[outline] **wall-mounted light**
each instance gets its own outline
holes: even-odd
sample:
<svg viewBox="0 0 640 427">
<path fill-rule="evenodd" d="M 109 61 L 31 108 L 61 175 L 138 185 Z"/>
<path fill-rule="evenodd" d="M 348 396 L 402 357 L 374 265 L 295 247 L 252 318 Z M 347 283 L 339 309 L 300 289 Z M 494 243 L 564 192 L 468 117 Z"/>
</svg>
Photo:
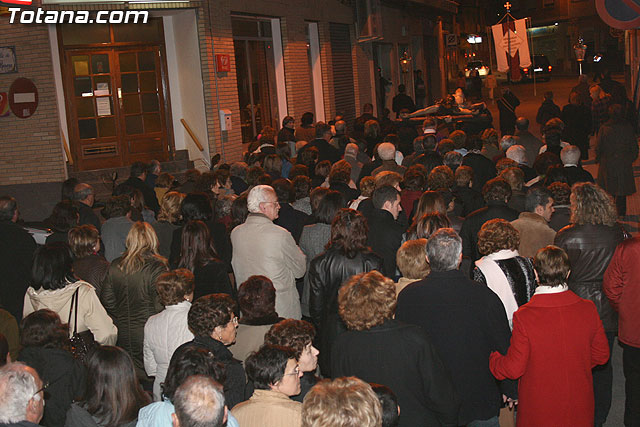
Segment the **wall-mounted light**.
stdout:
<svg viewBox="0 0 640 427">
<path fill-rule="evenodd" d="M 410 63 L 412 59 L 405 50 L 399 60 L 400 64 L 401 70 L 404 73 L 409 73 Z"/>
</svg>

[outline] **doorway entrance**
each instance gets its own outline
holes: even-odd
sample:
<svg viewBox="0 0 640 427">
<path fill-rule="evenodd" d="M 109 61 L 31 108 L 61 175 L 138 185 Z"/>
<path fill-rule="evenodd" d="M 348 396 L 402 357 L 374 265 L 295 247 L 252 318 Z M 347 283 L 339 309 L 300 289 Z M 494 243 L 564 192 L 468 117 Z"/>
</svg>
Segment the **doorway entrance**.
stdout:
<svg viewBox="0 0 640 427">
<path fill-rule="evenodd" d="M 75 34 L 65 34 L 65 28 L 61 32 L 63 51 L 63 74 L 69 131 L 70 144 L 77 170 L 88 170 L 124 166 L 137 161 L 148 161 L 154 158 L 163 161 L 169 160 L 171 148 L 169 110 L 167 93 L 166 68 L 163 60 L 164 50 L 161 20 L 155 27 L 142 32 L 142 41 L 135 33 L 121 34 L 122 29 L 115 25 L 102 35 L 109 34 L 109 41 L 98 47 L 94 44 L 82 45 L 64 43 L 76 41 Z M 157 41 L 149 42 L 148 33 L 155 34 Z M 91 31 L 91 27 L 82 29 Z"/>
</svg>

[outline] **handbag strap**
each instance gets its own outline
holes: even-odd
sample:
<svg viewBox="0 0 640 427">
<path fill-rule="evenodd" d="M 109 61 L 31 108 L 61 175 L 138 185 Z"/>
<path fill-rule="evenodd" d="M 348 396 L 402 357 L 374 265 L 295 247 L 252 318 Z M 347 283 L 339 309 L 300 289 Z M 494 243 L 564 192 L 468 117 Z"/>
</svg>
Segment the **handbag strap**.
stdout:
<svg viewBox="0 0 640 427">
<path fill-rule="evenodd" d="M 70 324 L 71 320 L 72 313 L 74 312 L 74 306 L 75 304 L 74 323 L 73 335 L 77 335 L 77 321 L 78 303 L 79 295 L 78 297 L 79 288 L 77 288 L 72 296 L 70 306 L 70 310 L 68 318 L 68 324 Z"/>
</svg>

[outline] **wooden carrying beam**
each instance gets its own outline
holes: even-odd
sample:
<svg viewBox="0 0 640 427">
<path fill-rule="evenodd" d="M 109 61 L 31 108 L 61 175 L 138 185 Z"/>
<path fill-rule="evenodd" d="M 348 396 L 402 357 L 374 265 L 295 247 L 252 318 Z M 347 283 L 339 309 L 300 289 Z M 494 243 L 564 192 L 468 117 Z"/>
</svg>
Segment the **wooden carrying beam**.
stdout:
<svg viewBox="0 0 640 427">
<path fill-rule="evenodd" d="M 200 151 L 204 151 L 204 149 L 197 137 L 191 129 L 184 119 L 180 119 L 181 122 L 185 129 L 192 139 Z"/>
<path fill-rule="evenodd" d="M 63 145 L 67 159 L 68 163 L 71 165 L 75 164 L 74 163 L 67 141 L 63 132 L 60 128 L 60 132 L 62 139 Z"/>
</svg>

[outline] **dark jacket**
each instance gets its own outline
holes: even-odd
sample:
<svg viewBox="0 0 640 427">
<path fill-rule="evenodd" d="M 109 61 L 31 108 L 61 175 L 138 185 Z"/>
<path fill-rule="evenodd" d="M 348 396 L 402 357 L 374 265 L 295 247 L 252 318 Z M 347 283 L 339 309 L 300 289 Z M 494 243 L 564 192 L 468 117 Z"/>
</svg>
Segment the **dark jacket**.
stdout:
<svg viewBox="0 0 640 427">
<path fill-rule="evenodd" d="M 599 164 L 597 183 L 609 193 L 615 196 L 626 196 L 635 193 L 636 189 L 633 168 L 633 162 L 638 156 L 638 142 L 633 128 L 628 122 L 610 120 L 601 126 L 597 135 L 596 160 Z"/>
<path fill-rule="evenodd" d="M 454 196 L 454 208 L 453 215 L 460 217 L 465 217 L 470 213 L 485 206 L 485 202 L 481 193 L 468 187 L 454 186 L 451 191 Z"/>
<path fill-rule="evenodd" d="M 463 157 L 463 165 L 471 167 L 474 172 L 472 184 L 472 189 L 481 192 L 484 185 L 487 181 L 497 176 L 495 164 L 490 160 L 481 154 L 473 152 L 471 152 Z"/>
<path fill-rule="evenodd" d="M 536 117 L 536 121 L 539 125 L 544 126 L 547 122 L 549 120 L 553 118 L 559 118 L 561 115 L 561 111 L 558 105 L 553 102 L 553 100 L 549 100 L 545 99 L 539 108 Z"/>
<path fill-rule="evenodd" d="M 227 270 L 227 265 L 222 261 L 218 259 L 213 259 L 204 266 L 195 268 L 193 272 L 195 277 L 194 301 L 201 296 L 208 295 L 214 293 L 225 293 L 230 295 L 236 297 L 235 291 L 232 287 Z"/>
<path fill-rule="evenodd" d="M 352 188 L 347 184 L 343 182 L 335 182 L 330 185 L 329 189 L 340 192 L 342 196 L 343 202 L 343 206 L 344 208 L 348 207 L 349 203 L 359 197 L 360 193 L 357 189 Z"/>
<path fill-rule="evenodd" d="M 317 340 L 320 353 L 319 357 L 321 370 L 324 376 L 330 376 L 330 354 L 331 346 L 338 335 L 347 330 L 338 315 L 338 292 L 344 281 L 357 274 L 374 270 L 383 270 L 383 260 L 377 255 L 370 251 L 358 252 L 354 258 L 349 258 L 340 250 L 331 248 L 318 256 L 311 262 L 308 273 L 311 291 L 309 311 L 313 322 L 317 329 Z"/>
<path fill-rule="evenodd" d="M 150 209 L 157 215 L 160 209 L 156 194 L 153 188 L 144 183 L 142 180 L 136 177 L 130 177 L 121 185 L 127 185 L 133 188 L 140 190 L 143 194 L 144 200 L 145 205 Z"/>
<path fill-rule="evenodd" d="M 515 128 L 515 124 L 517 117 L 515 111 L 516 107 L 521 104 L 519 100 L 510 90 L 506 90 L 502 97 L 498 98 L 496 102 L 499 112 L 499 118 L 500 130 L 502 135 L 509 134 L 513 135 Z"/>
<path fill-rule="evenodd" d="M 77 202 L 73 204 L 77 207 L 79 215 L 78 225 L 86 225 L 84 224 L 94 225 L 99 232 L 101 229 L 101 223 L 98 217 L 95 213 L 92 208 L 85 204 L 81 202 Z"/>
<path fill-rule="evenodd" d="M 158 250 L 159 254 L 168 259 L 170 258 L 171 254 L 171 247 L 173 239 L 173 234 L 176 229 L 180 228 L 180 226 L 163 220 L 161 221 L 157 221 L 152 224 L 157 236 L 158 240 Z"/>
<path fill-rule="evenodd" d="M 459 402 L 451 377 L 430 339 L 421 328 L 394 320 L 386 320 L 383 324 L 364 331 L 348 331 L 338 337 L 332 349 L 332 377 L 355 376 L 367 382 L 386 385 L 393 390 L 398 399 L 398 404 L 401 408 L 399 423 L 399 427 L 433 426 L 446 425 L 457 426 Z"/>
<path fill-rule="evenodd" d="M 510 331 L 504 307 L 497 295 L 488 288 L 470 280 L 457 270 L 443 272 L 433 270 L 427 278 L 410 284 L 399 293 L 396 314 L 397 320 L 422 327 L 427 333 L 450 374 L 461 402 L 458 424 L 464 425 L 474 420 L 484 420 L 497 416 L 502 402 L 501 393 L 513 398 L 517 395 L 514 382 L 504 382 L 499 386 L 489 369 L 489 356 L 492 351 L 499 351 L 504 354 L 509 347 Z"/>
<path fill-rule="evenodd" d="M 567 177 L 567 182 L 569 186 L 573 186 L 573 184 L 580 182 L 589 182 L 594 183 L 595 181 L 592 175 L 587 171 L 580 166 L 565 166 L 563 169 L 565 174 Z"/>
<path fill-rule="evenodd" d="M 100 422 L 98 418 L 94 417 L 79 403 L 73 403 L 67 413 L 67 417 L 65 427 L 109 427 L 104 422 Z M 135 427 L 137 423 L 137 418 L 134 420 L 124 424 L 120 424 L 116 427 Z"/>
<path fill-rule="evenodd" d="M 518 144 L 523 146 L 526 151 L 526 163 L 532 167 L 539 153 L 539 151 L 543 144 L 540 140 L 527 130 L 516 130 L 515 134 L 519 139 Z"/>
<path fill-rule="evenodd" d="M 0 305 L 12 314 L 19 323 L 22 318 L 24 298 L 31 276 L 31 271 L 33 256 L 36 249 L 36 243 L 32 236 L 24 229 L 11 221 L 0 221 Z"/>
<path fill-rule="evenodd" d="M 415 109 L 415 105 L 411 97 L 404 93 L 399 93 L 393 98 L 392 103 L 392 109 L 396 114 L 396 118 L 402 109 L 407 109 L 409 113 L 413 112 Z"/>
<path fill-rule="evenodd" d="M 158 296 L 155 285 L 156 281 L 161 274 L 167 271 L 167 266 L 161 258 L 149 257 L 140 271 L 128 275 L 119 268 L 120 258 L 114 260 L 105 279 L 100 297 L 104 307 L 112 318 L 118 330 L 118 336 L 117 345 L 125 349 L 133 359 L 136 370 L 140 378 L 146 378 L 143 359 L 143 346 L 144 326 L 149 317 L 162 311 L 163 307 Z"/>
<path fill-rule="evenodd" d="M 329 160 L 332 164 L 340 160 L 340 152 L 336 148 L 329 144 L 329 142 L 322 138 L 316 138 L 303 147 L 303 149 L 307 149 L 311 147 L 315 147 L 319 150 L 318 162 L 325 160 Z"/>
<path fill-rule="evenodd" d="M 76 277 L 89 283 L 96 289 L 96 293 L 99 297 L 101 293 L 102 285 L 109 269 L 110 263 L 102 256 L 97 254 L 93 254 L 85 257 L 76 259 L 73 263 L 73 272 Z"/>
<path fill-rule="evenodd" d="M 571 271 L 568 282 L 569 288 L 580 297 L 594 302 L 604 326 L 605 332 L 617 332 L 617 314 L 612 307 L 602 289 L 603 276 L 618 244 L 624 239 L 624 232 L 619 223 L 613 226 L 586 224 L 582 225 L 571 224 L 558 232 L 553 243 L 567 252 L 571 266 Z"/>
<path fill-rule="evenodd" d="M 298 244 L 304 227 L 309 222 L 310 216 L 300 211 L 295 209 L 288 203 L 281 203 L 277 219 L 272 222 L 288 230 L 294 238 L 296 244 Z"/>
<path fill-rule="evenodd" d="M 486 206 L 468 215 L 462 225 L 460 235 L 463 245 L 463 255 L 469 257 L 473 261 L 479 259 L 480 255 L 477 248 L 477 241 L 478 243 L 477 233 L 485 222 L 491 219 L 497 218 L 501 218 L 508 221 L 512 221 L 518 218 L 519 214 L 516 210 L 510 208 L 503 202 L 489 201 Z"/>
<path fill-rule="evenodd" d="M 384 261 L 384 265 L 382 273 L 389 278 L 395 279 L 396 273 L 396 253 L 402 243 L 402 237 L 407 227 L 399 221 L 396 221 L 391 213 L 382 209 L 374 209 L 369 219 L 369 225 L 368 244 L 374 252 L 381 256 Z"/>
<path fill-rule="evenodd" d="M 249 396 L 245 395 L 246 378 L 244 369 L 241 362 L 233 358 L 232 354 L 224 344 L 207 336 L 196 336 L 193 340 L 181 345 L 175 352 L 181 351 L 184 347 L 200 347 L 212 352 L 216 360 L 224 365 L 226 377 L 225 381 L 223 385 L 225 397 L 225 404 L 229 407 L 233 407 L 237 404 L 246 400 Z"/>
<path fill-rule="evenodd" d="M 557 232 L 566 226 L 570 224 L 570 207 L 567 205 L 561 205 L 557 206 L 554 206 L 554 211 L 549 222 L 549 226 Z"/>
<path fill-rule="evenodd" d="M 86 383 L 86 374 L 84 366 L 67 351 L 62 349 L 38 347 L 26 347 L 21 350 L 19 360 L 36 370 L 43 383 L 49 383 L 45 399 L 44 413 L 42 421 L 43 425 L 51 427 L 60 427 L 64 426 L 67 411 L 74 399 L 80 398 L 84 395 Z"/>
<path fill-rule="evenodd" d="M 568 104 L 562 108 L 561 118 L 565 125 L 562 137 L 563 140 L 579 147 L 581 151 L 581 159 L 588 159 L 589 136 L 592 126 L 591 120 L 592 120 L 590 108 L 583 105 L 578 105 Z"/>
<path fill-rule="evenodd" d="M 9 423 L 5 424 L 5 423 L 0 424 L 1 427 L 39 427 L 39 425 L 25 420 L 23 421 L 13 423 Z"/>
<path fill-rule="evenodd" d="M 224 261 L 230 270 L 232 251 L 230 238 L 224 225 L 216 221 L 211 220 L 205 222 L 209 230 L 217 256 L 223 261 Z M 182 236 L 183 227 L 180 227 L 173 232 L 169 262 L 172 267 L 176 267 L 178 264 L 180 259 Z"/>
</svg>

